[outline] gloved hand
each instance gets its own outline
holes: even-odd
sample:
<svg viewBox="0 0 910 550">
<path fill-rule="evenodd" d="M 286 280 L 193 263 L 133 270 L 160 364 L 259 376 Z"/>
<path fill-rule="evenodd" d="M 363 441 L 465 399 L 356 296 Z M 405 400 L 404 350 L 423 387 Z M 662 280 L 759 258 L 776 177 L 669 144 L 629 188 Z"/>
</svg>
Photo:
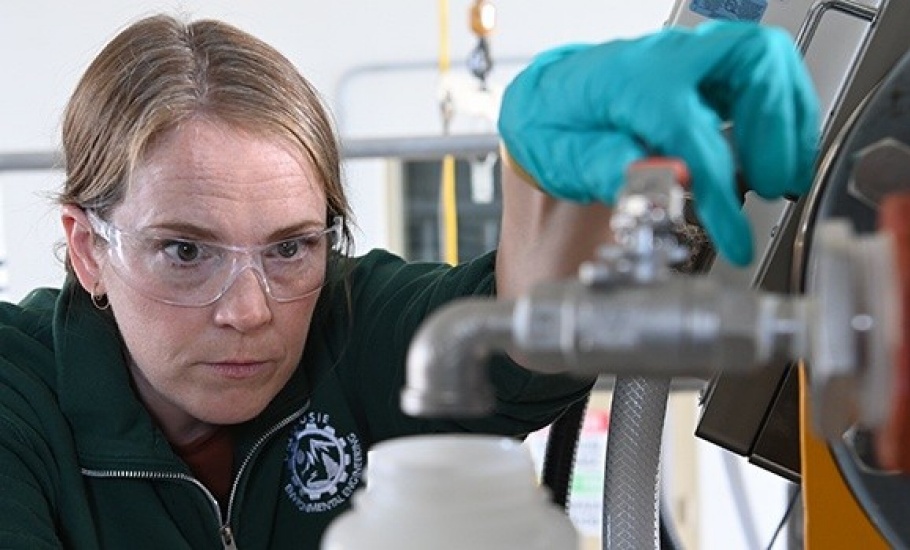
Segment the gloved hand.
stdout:
<svg viewBox="0 0 910 550">
<path fill-rule="evenodd" d="M 819 105 L 811 80 L 790 37 L 784 31 L 749 23 L 714 21 L 691 29 L 669 28 L 640 39 L 610 42 L 593 46 L 569 46 L 543 53 L 505 89 L 498 127 L 507 153 L 549 195 L 581 202 L 600 201 L 614 203 L 628 165 L 641 157 L 653 155 L 680 157 L 688 164 L 696 213 L 720 253 L 735 264 L 744 265 L 752 260 L 752 237 L 747 218 L 743 215 L 734 180 L 736 158 L 751 189 L 764 198 L 803 194 L 811 183 L 819 136 Z M 723 120 L 733 122 L 734 152 L 720 131 Z"/>
</svg>

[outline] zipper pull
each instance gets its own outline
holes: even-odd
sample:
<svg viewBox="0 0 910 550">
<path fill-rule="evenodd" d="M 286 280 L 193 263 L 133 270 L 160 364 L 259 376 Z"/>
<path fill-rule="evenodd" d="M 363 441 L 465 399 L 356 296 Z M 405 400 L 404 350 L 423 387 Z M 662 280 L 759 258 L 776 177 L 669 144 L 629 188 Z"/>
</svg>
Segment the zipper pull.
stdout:
<svg viewBox="0 0 910 550">
<path fill-rule="evenodd" d="M 233 533 L 229 525 L 223 525 L 220 530 L 220 534 L 222 541 L 223 546 L 225 550 L 237 550 Z"/>
</svg>

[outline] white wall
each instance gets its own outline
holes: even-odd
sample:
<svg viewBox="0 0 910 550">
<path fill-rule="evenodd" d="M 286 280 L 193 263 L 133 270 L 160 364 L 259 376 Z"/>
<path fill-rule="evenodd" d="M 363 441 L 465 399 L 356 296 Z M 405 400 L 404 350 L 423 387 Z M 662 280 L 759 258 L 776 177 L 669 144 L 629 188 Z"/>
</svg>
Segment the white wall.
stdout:
<svg viewBox="0 0 910 550">
<path fill-rule="evenodd" d="M 89 61 L 116 32 L 135 18 L 159 11 L 225 19 L 265 39 L 291 58 L 325 95 L 329 104 L 342 118 L 344 135 L 364 136 L 403 135 L 440 131 L 435 71 L 414 72 L 390 70 L 380 74 L 362 70 L 371 66 L 437 62 L 439 53 L 439 8 L 432 0 L 282 1 L 263 2 L 254 0 L 210 1 L 95 0 L 76 2 L 33 0 L 0 3 L 0 153 L 55 149 L 58 145 L 59 120 L 69 93 Z M 499 20 L 493 42 L 494 57 L 522 59 L 546 47 L 567 41 L 592 41 L 644 32 L 659 27 L 669 14 L 669 0 L 606 1 L 580 0 L 498 0 Z M 49 251 L 60 234 L 53 209 L 48 210 L 46 192 L 57 189 L 62 179 L 59 173 L 35 175 L 0 173 L 0 193 L 6 194 L 4 224 L 7 236 L 7 262 L 10 267 L 6 298 L 17 299 L 36 285 L 58 284 L 62 272 Z M 383 184 L 384 168 L 376 161 L 357 161 L 345 169 L 359 226 L 358 251 L 388 244 L 388 225 Z M 450 47 L 453 70 L 458 68 L 475 42 L 467 24 L 469 0 L 450 0 Z M 504 66 L 493 72 L 493 81 L 503 81 L 515 67 Z"/>
<path fill-rule="evenodd" d="M 60 116 L 78 76 L 97 52 L 125 24 L 143 15 L 162 10 L 225 19 L 265 39 L 290 57 L 324 94 L 337 116 L 344 136 L 401 136 L 439 132 L 441 127 L 436 96 L 436 63 L 439 50 L 438 6 L 433 0 L 263 1 L 258 0 L 162 1 L 89 0 L 78 2 L 34 0 L 0 2 L 0 153 L 56 150 Z M 635 35 L 660 27 L 670 13 L 671 0 L 495 0 L 500 19 L 492 43 L 495 58 L 521 60 L 545 48 L 568 41 L 591 41 Z M 0 259 L 5 253 L 10 272 L 0 274 L 0 284 L 8 277 L 7 298 L 17 299 L 38 285 L 58 285 L 63 273 L 52 249 L 61 236 L 55 210 L 48 197 L 63 181 L 60 172 L 34 173 L 0 173 Z M 346 165 L 347 180 L 359 225 L 358 250 L 387 245 L 389 221 L 385 201 L 385 168 L 380 161 L 357 161 Z M 701 499 L 710 497 L 709 524 L 703 527 L 700 549 L 742 547 L 736 520 L 731 519 L 730 499 L 718 470 L 707 461 L 706 484 Z M 475 44 L 467 25 L 468 0 L 451 0 L 451 54 L 454 71 Z M 781 507 L 778 478 L 750 466 L 746 473 L 761 486 L 779 490 L 752 507 L 763 517 L 762 526 L 777 519 Z M 504 63 L 493 71 L 492 82 L 503 84 L 521 63 Z M 422 63 L 430 68 L 416 71 L 403 67 Z M 384 71 L 370 70 L 376 65 L 392 66 Z"/>
</svg>

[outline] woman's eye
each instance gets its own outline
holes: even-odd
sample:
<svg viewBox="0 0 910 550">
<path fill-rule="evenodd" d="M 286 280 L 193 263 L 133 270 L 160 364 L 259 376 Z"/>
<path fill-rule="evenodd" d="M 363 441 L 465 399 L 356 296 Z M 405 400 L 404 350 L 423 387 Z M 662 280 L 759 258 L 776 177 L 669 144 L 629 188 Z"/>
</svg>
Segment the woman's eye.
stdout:
<svg viewBox="0 0 910 550">
<path fill-rule="evenodd" d="M 198 260 L 201 255 L 200 245 L 189 241 L 170 241 L 163 243 L 163 250 L 171 257 L 181 262 L 192 262 Z"/>
<path fill-rule="evenodd" d="M 322 236 L 321 234 L 316 233 L 314 234 L 307 234 L 276 243 L 269 249 L 267 255 L 282 260 L 299 260 L 308 257 L 309 254 L 319 246 Z"/>
<path fill-rule="evenodd" d="M 276 253 L 283 258 L 292 258 L 298 254 L 300 246 L 299 240 L 289 240 L 277 244 L 275 248 Z"/>
</svg>

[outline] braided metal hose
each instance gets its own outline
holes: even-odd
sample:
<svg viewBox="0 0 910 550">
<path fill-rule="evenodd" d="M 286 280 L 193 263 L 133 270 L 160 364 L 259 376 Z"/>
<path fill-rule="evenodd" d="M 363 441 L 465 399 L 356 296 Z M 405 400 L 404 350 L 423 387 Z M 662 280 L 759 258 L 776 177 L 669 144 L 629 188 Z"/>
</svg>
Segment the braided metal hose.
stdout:
<svg viewBox="0 0 910 550">
<path fill-rule="evenodd" d="M 647 548 L 659 548 L 659 470 L 662 435 L 670 384 L 670 378 L 649 378 L 630 376 L 621 376 L 616 379 L 612 401 L 604 480 L 603 547 L 615 550 L 641 550 Z"/>
</svg>

